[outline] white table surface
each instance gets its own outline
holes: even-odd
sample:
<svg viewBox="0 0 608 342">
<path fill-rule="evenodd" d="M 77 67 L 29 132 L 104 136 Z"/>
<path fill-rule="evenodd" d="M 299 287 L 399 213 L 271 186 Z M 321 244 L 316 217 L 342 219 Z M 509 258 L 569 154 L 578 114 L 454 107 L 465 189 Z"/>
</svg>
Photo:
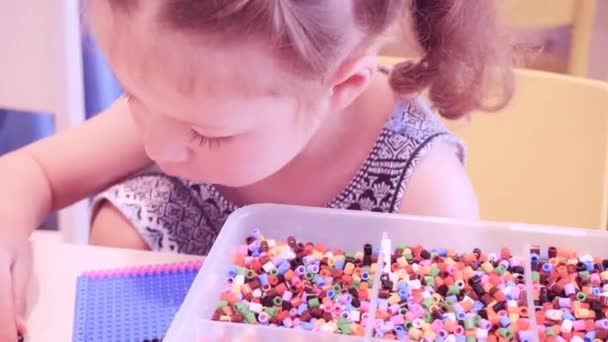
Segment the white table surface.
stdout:
<svg viewBox="0 0 608 342">
<path fill-rule="evenodd" d="M 43 234 L 33 238 L 34 266 L 34 278 L 31 283 L 30 298 L 35 299 L 30 301 L 30 313 L 27 321 L 28 331 L 27 341 L 35 342 L 58 341 L 72 341 L 73 315 L 75 300 L 76 279 L 84 271 L 130 266 L 168 263 L 184 261 L 198 260 L 202 257 L 183 255 L 83 246 L 70 245 L 61 243 L 53 235 Z"/>
</svg>

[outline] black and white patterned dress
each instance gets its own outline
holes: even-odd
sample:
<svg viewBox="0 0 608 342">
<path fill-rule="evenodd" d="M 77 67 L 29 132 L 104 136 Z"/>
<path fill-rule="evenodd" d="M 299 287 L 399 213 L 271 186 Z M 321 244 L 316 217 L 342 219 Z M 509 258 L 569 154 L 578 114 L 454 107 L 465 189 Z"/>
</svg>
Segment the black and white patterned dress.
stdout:
<svg viewBox="0 0 608 342">
<path fill-rule="evenodd" d="M 213 185 L 192 182 L 158 173 L 143 173 L 110 188 L 94 198 L 94 207 L 106 199 L 115 206 L 132 224 L 152 250 L 204 255 L 207 254 L 227 218 L 238 207 L 225 199 Z M 352 181 L 327 207 L 393 213 L 398 212 L 403 195 L 413 171 L 418 163 L 436 143 L 442 142 L 454 145 L 457 149 L 459 158 L 463 161 L 464 151 L 462 143 L 445 128 L 439 119 L 419 98 L 409 103 L 398 103 L 378 138 L 371 152 Z"/>
</svg>

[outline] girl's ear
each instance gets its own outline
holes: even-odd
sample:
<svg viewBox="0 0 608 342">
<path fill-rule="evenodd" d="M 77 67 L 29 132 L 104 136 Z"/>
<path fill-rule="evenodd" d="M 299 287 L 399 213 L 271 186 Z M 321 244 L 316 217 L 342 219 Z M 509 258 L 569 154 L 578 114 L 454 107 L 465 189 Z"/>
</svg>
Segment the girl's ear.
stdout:
<svg viewBox="0 0 608 342">
<path fill-rule="evenodd" d="M 357 59 L 347 61 L 341 65 L 330 80 L 330 104 L 332 112 L 340 111 L 347 107 L 365 90 L 369 83 L 376 74 L 378 67 L 377 57 L 374 55 L 365 55 Z"/>
</svg>

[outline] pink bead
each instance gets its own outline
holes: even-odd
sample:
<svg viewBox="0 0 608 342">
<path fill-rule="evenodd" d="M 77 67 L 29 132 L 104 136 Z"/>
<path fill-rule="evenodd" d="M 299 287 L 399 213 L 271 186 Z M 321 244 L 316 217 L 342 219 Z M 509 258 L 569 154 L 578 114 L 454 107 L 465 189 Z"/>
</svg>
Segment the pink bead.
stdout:
<svg viewBox="0 0 608 342">
<path fill-rule="evenodd" d="M 361 301 L 360 309 L 362 312 L 366 312 L 366 314 L 369 310 L 370 303 L 367 301 L 363 301 L 362 303 Z"/>
<path fill-rule="evenodd" d="M 301 283 L 302 282 L 301 280 L 298 276 L 294 276 L 291 280 L 291 284 L 295 286 Z"/>
<path fill-rule="evenodd" d="M 489 281 L 489 276 L 487 274 L 483 274 L 485 275 L 482 275 L 481 280 L 482 285 L 484 285 L 488 283 Z"/>
<path fill-rule="evenodd" d="M 415 314 L 411 311 L 408 311 L 405 316 L 405 319 L 409 321 L 413 321 L 416 317 L 417 318 Z"/>
<path fill-rule="evenodd" d="M 585 324 L 584 320 L 578 320 L 574 322 L 573 327 L 574 330 L 577 331 L 585 330 Z"/>
<path fill-rule="evenodd" d="M 300 325 L 301 322 L 299 318 L 295 318 L 293 321 L 293 327 L 298 327 L 296 326 Z"/>
<path fill-rule="evenodd" d="M 368 321 L 369 314 L 366 312 L 361 315 L 361 324 L 364 328 L 367 325 Z"/>
<path fill-rule="evenodd" d="M 395 315 L 391 317 L 391 319 L 392 323 L 396 325 L 394 326 L 401 325 L 404 323 L 404 319 L 403 315 Z"/>
<path fill-rule="evenodd" d="M 591 284 L 595 285 L 599 285 L 601 284 L 601 280 L 599 274 L 595 273 L 592 273 L 590 277 Z"/>
<path fill-rule="evenodd" d="M 456 267 L 452 265 L 448 265 L 445 270 L 447 270 L 445 271 L 449 273 L 447 274 L 453 275 L 456 271 Z"/>
<path fill-rule="evenodd" d="M 441 330 L 443 328 L 443 324 L 441 320 L 437 319 L 432 323 L 432 327 L 433 331 L 437 332 Z"/>
<path fill-rule="evenodd" d="M 457 335 L 464 335 L 465 331 L 463 326 L 457 325 L 454 329 L 454 334 Z"/>
<path fill-rule="evenodd" d="M 248 246 L 244 245 L 240 245 L 237 251 L 237 253 L 240 255 L 248 255 Z"/>
</svg>

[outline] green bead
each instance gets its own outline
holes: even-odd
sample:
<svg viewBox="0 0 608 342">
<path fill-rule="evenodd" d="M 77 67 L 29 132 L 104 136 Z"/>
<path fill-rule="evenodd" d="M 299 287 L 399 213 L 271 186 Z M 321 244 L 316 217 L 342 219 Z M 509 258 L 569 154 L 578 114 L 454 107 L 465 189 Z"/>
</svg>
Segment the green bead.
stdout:
<svg viewBox="0 0 608 342">
<path fill-rule="evenodd" d="M 476 342 L 476 340 L 477 340 L 475 336 L 467 336 L 466 338 L 466 342 Z"/>
<path fill-rule="evenodd" d="M 579 275 L 584 278 L 589 278 L 590 276 L 590 275 L 589 271 L 582 271 L 577 273 L 579 274 Z"/>
<path fill-rule="evenodd" d="M 440 269 L 436 267 L 432 267 L 430 271 L 430 275 L 433 277 L 435 277 L 439 275 L 440 273 Z"/>
<path fill-rule="evenodd" d="M 374 281 L 373 279 L 369 279 L 367 282 L 370 289 L 372 289 L 374 285 Z"/>
<path fill-rule="evenodd" d="M 353 281 L 353 288 L 358 289 L 359 289 L 361 281 L 358 279 L 357 279 Z"/>
<path fill-rule="evenodd" d="M 347 252 L 344 254 L 346 258 L 354 258 L 354 254 L 351 252 Z"/>
<path fill-rule="evenodd" d="M 258 275 L 254 270 L 248 269 L 247 271 L 246 278 L 249 279 L 253 279 L 257 277 Z"/>
<path fill-rule="evenodd" d="M 508 339 L 512 339 L 513 337 L 513 333 L 511 330 L 504 328 L 500 328 L 498 331 L 500 336 Z"/>
<path fill-rule="evenodd" d="M 582 292 L 578 292 L 576 295 L 576 299 L 579 301 L 583 302 L 587 301 L 587 296 L 586 294 Z"/>
<path fill-rule="evenodd" d="M 320 306 L 320 303 L 318 298 L 316 297 L 312 297 L 314 298 L 309 299 L 308 304 L 310 308 L 316 308 Z"/>
<path fill-rule="evenodd" d="M 477 315 L 477 317 L 476 315 L 473 319 L 475 327 L 476 326 L 478 326 L 481 321 L 481 317 Z"/>
<path fill-rule="evenodd" d="M 247 275 L 247 271 L 248 271 L 246 268 L 240 267 L 237 266 L 236 271 L 237 271 L 237 275 L 241 275 L 245 276 Z"/>
<path fill-rule="evenodd" d="M 408 311 L 406 308 L 401 308 L 399 311 L 400 315 L 406 315 Z"/>
<path fill-rule="evenodd" d="M 425 285 L 430 286 L 434 285 L 435 281 L 434 283 L 434 277 L 430 276 L 426 276 L 424 279 L 424 281 Z"/>
<path fill-rule="evenodd" d="M 448 290 L 448 294 L 452 295 L 456 295 L 460 294 L 461 288 L 456 285 L 450 285 Z"/>
<path fill-rule="evenodd" d="M 423 315 L 423 320 L 427 323 L 432 323 L 430 322 L 434 319 L 433 318 L 430 312 L 425 312 L 424 317 Z"/>
<path fill-rule="evenodd" d="M 281 306 L 283 302 L 282 298 L 278 296 L 275 296 L 273 300 L 273 304 L 276 306 Z"/>
<path fill-rule="evenodd" d="M 428 297 L 424 299 L 421 304 L 425 309 L 428 309 L 433 303 L 433 299 L 429 297 Z"/>
<path fill-rule="evenodd" d="M 403 325 L 406 330 L 408 330 L 412 328 L 413 327 L 413 323 L 410 321 L 405 321 Z"/>
<path fill-rule="evenodd" d="M 254 313 L 253 315 L 253 312 L 247 312 L 243 314 L 244 318 L 246 319 L 249 324 L 252 324 L 256 322 L 256 318 Z"/>
<path fill-rule="evenodd" d="M 235 311 L 243 313 L 244 310 L 248 308 L 246 306 L 245 304 L 241 302 L 238 302 L 233 305 L 233 308 Z"/>
<path fill-rule="evenodd" d="M 305 279 L 311 281 L 312 281 L 314 277 L 314 273 L 310 272 L 306 272 L 305 275 Z"/>
<path fill-rule="evenodd" d="M 403 250 L 406 249 L 407 246 L 403 243 L 399 243 L 394 247 L 397 249 Z"/>
<path fill-rule="evenodd" d="M 467 330 L 471 330 L 475 328 L 475 323 L 472 318 L 469 318 L 465 319 L 463 323 L 464 323 L 464 328 Z"/>
<path fill-rule="evenodd" d="M 540 282 L 540 273 L 536 271 L 533 271 L 532 274 L 532 280 L 538 282 Z"/>
<path fill-rule="evenodd" d="M 216 308 L 218 309 L 222 309 L 228 305 L 228 302 L 226 301 L 221 300 L 217 302 Z"/>
<path fill-rule="evenodd" d="M 340 284 L 336 284 L 333 286 L 333 290 L 337 293 L 339 293 L 342 289 L 341 285 Z"/>
<path fill-rule="evenodd" d="M 556 333 L 554 329 L 550 327 L 549 327 L 545 329 L 545 335 L 548 336 L 552 337 L 556 336 Z"/>
<path fill-rule="evenodd" d="M 277 314 L 277 309 L 276 309 L 272 307 L 265 307 L 264 310 L 266 313 L 272 317 L 275 317 Z"/>
<path fill-rule="evenodd" d="M 413 255 L 410 253 L 405 254 L 403 255 L 408 261 L 413 259 Z"/>
<path fill-rule="evenodd" d="M 506 270 L 503 265 L 500 265 L 495 268 L 494 267 L 494 271 L 496 274 L 503 275 L 506 271 Z"/>
</svg>

